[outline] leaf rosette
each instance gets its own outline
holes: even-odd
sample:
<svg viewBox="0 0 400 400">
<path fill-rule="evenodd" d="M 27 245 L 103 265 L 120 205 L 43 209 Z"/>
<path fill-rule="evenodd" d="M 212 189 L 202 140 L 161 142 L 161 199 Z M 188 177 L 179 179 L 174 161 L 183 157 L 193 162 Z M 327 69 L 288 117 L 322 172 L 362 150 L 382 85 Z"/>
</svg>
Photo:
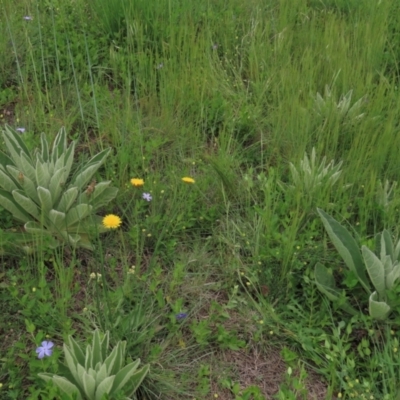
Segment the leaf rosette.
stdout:
<svg viewBox="0 0 400 400">
<path fill-rule="evenodd" d="M 117 195 L 118 189 L 110 186 L 111 180 L 97 183 L 93 180 L 93 176 L 104 163 L 111 149 L 105 149 L 84 163 L 74 168 L 74 160 L 75 144 L 74 140 L 67 147 L 67 137 L 64 127 L 59 131 L 50 150 L 45 134 L 41 134 L 41 149 L 30 152 L 18 133 L 6 126 L 2 133 L 9 155 L 0 151 L 0 202 L 3 208 L 9 211 L 16 220 L 24 223 L 26 243 L 35 243 L 38 237 L 45 240 L 49 247 L 54 248 L 63 244 L 93 249 L 91 238 L 96 234 L 104 231 L 100 217 L 95 215 L 95 211 L 110 202 Z"/>
</svg>

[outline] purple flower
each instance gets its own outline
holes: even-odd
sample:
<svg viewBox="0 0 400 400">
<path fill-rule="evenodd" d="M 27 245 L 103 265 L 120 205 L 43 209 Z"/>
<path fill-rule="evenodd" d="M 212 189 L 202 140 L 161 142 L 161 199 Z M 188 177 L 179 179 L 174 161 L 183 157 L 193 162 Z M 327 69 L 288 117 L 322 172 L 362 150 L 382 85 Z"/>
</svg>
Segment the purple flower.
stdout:
<svg viewBox="0 0 400 400">
<path fill-rule="evenodd" d="M 147 201 L 150 202 L 152 199 L 152 197 L 150 193 L 143 193 L 142 198 Z"/>
<path fill-rule="evenodd" d="M 176 319 L 179 321 L 182 320 L 187 317 L 187 313 L 180 313 L 176 315 Z"/>
<path fill-rule="evenodd" d="M 30 21 L 34 19 L 30 16 L 24 16 L 23 19 L 27 21 Z"/>
<path fill-rule="evenodd" d="M 24 133 L 26 129 L 23 127 L 19 127 L 15 129 L 17 130 L 15 131 L 22 133 Z"/>
<path fill-rule="evenodd" d="M 43 346 L 41 346 L 36 349 L 36 353 L 38 354 L 38 358 L 41 359 L 45 356 L 51 356 L 52 354 L 52 347 L 54 346 L 53 342 L 49 341 L 44 341 L 40 344 Z"/>
</svg>

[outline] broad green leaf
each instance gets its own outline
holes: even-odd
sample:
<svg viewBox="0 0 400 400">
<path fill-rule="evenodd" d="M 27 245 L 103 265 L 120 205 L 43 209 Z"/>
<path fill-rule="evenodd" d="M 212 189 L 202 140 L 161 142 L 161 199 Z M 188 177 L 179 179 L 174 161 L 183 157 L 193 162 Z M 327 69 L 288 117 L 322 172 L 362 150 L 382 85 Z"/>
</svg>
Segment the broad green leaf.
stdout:
<svg viewBox="0 0 400 400">
<path fill-rule="evenodd" d="M 400 262 L 400 240 L 399 240 L 396 245 L 396 246 L 394 250 L 394 259 Z"/>
<path fill-rule="evenodd" d="M 84 190 L 85 185 L 89 184 L 90 181 L 95 173 L 101 165 L 101 163 L 96 163 L 98 164 L 91 165 L 83 170 L 82 171 L 82 172 L 77 175 L 71 186 L 75 186 L 79 188 L 77 189 Z"/>
<path fill-rule="evenodd" d="M 66 132 L 65 127 L 62 127 L 57 135 L 59 138 L 57 145 L 58 149 L 58 154 L 59 156 L 65 152 L 67 148 L 67 136 Z"/>
<path fill-rule="evenodd" d="M 46 137 L 44 133 L 42 133 L 41 136 L 41 144 L 42 150 L 41 154 L 42 158 L 45 162 L 48 162 L 49 160 L 49 148 L 48 143 Z"/>
<path fill-rule="evenodd" d="M 96 386 L 99 386 L 108 376 L 107 370 L 107 366 L 104 364 L 102 364 L 100 368 L 98 370 L 96 376 Z"/>
<path fill-rule="evenodd" d="M 29 198 L 25 196 L 23 191 L 21 190 L 12 190 L 12 195 L 16 203 L 21 207 L 28 213 L 38 220 L 40 220 L 40 212 L 36 204 Z"/>
<path fill-rule="evenodd" d="M 132 377 L 140 364 L 140 359 L 137 360 L 127 365 L 123 368 L 119 370 L 115 377 L 111 393 L 115 393 L 122 389 L 125 385 Z"/>
<path fill-rule="evenodd" d="M 22 171 L 24 175 L 28 176 L 31 181 L 36 185 L 37 185 L 36 176 L 36 171 L 34 166 L 32 163 L 31 159 L 24 153 L 22 153 L 21 156 L 21 163 Z"/>
<path fill-rule="evenodd" d="M 67 344 L 71 350 L 72 355 L 73 354 L 77 364 L 84 365 L 85 361 L 85 356 L 83 352 L 81 347 L 79 345 L 71 335 L 69 335 L 67 339 Z"/>
<path fill-rule="evenodd" d="M 52 148 L 52 153 L 51 157 L 53 163 L 56 163 L 56 161 L 59 157 L 62 153 L 63 154 L 66 149 L 66 134 L 65 129 L 66 128 L 62 127 L 55 137 L 54 142 Z"/>
<path fill-rule="evenodd" d="M 385 275 L 384 266 L 380 260 L 376 256 L 369 248 L 363 245 L 362 248 L 362 252 L 367 271 L 370 278 L 376 290 L 380 296 L 384 296 L 386 288 L 385 287 Z"/>
<path fill-rule="evenodd" d="M 24 226 L 26 232 L 33 234 L 44 235 L 48 235 L 48 233 L 38 222 L 34 221 L 28 221 Z"/>
<path fill-rule="evenodd" d="M 111 377 L 104 378 L 98 386 L 95 395 L 95 400 L 102 400 L 103 396 L 106 394 L 110 394 L 113 384 L 115 377 L 116 376 L 109 376 Z"/>
<path fill-rule="evenodd" d="M 53 202 L 51 194 L 49 190 L 40 186 L 37 189 L 37 191 L 39 198 L 42 212 L 47 216 L 52 208 L 53 208 Z"/>
<path fill-rule="evenodd" d="M 67 226 L 70 226 L 76 223 L 81 220 L 82 220 L 91 213 L 92 208 L 93 207 L 86 204 L 80 204 L 75 207 L 71 208 L 67 213 L 66 218 L 66 222 Z"/>
<path fill-rule="evenodd" d="M 93 200 L 102 195 L 104 191 L 108 188 L 111 182 L 112 181 L 104 181 L 106 182 L 101 182 L 95 185 L 92 193 L 88 194 L 86 190 L 81 193 L 79 197 L 79 202 L 82 203 L 88 203 L 92 204 Z"/>
<path fill-rule="evenodd" d="M 16 190 L 20 188 L 16 183 L 6 172 L 1 169 L 0 170 L 0 186 L 5 190 L 10 193 L 14 190 Z M 7 170 L 9 167 L 8 165 Z"/>
<path fill-rule="evenodd" d="M 66 175 L 69 176 L 73 163 L 74 159 L 75 143 L 76 142 L 71 142 L 71 143 L 65 154 L 65 163 Z"/>
<path fill-rule="evenodd" d="M 66 379 L 60 376 L 54 375 L 51 379 L 55 385 L 56 385 L 65 393 L 72 398 L 74 398 L 71 396 L 76 396 L 75 399 L 78 400 L 83 400 L 79 390 L 74 384 L 70 382 Z M 46 374 L 40 373 L 39 372 L 38 376 L 46 380 L 45 375 Z"/>
<path fill-rule="evenodd" d="M 51 177 L 49 172 L 48 165 L 44 163 L 40 163 L 39 158 L 36 163 L 36 181 L 38 186 L 41 186 L 47 188 L 49 187 L 49 185 Z"/>
<path fill-rule="evenodd" d="M 81 382 L 81 378 L 78 374 L 78 369 L 77 371 L 78 365 L 79 363 L 72 350 L 64 343 L 63 347 L 65 358 L 65 362 L 71 374 L 75 380 L 76 383 L 80 384 Z"/>
<path fill-rule="evenodd" d="M 6 128 L 3 132 L 3 136 L 6 146 L 15 166 L 21 169 L 21 165 L 20 161 L 21 157 L 21 153 L 25 153 L 30 159 L 30 153 L 25 144 L 22 140 L 17 133 L 11 130 Z"/>
<path fill-rule="evenodd" d="M 83 390 L 85 391 L 86 397 L 90 400 L 94 399 L 94 395 L 96 391 L 96 382 L 94 378 L 89 374 L 85 371 L 83 375 L 83 380 L 82 378 L 83 384 Z"/>
<path fill-rule="evenodd" d="M 104 232 L 104 230 L 99 229 L 99 227 L 95 225 L 93 221 L 97 220 L 96 219 L 95 216 L 89 216 L 76 222 L 75 224 L 67 226 L 67 231 L 72 234 L 86 234 L 91 236 L 96 235 L 100 232 Z"/>
<path fill-rule="evenodd" d="M 384 274 L 385 276 L 391 272 L 393 268 L 394 264 L 393 265 L 392 258 L 388 255 L 386 255 L 381 261 L 383 265 L 384 269 Z M 397 261 L 394 262 L 397 263 Z"/>
<path fill-rule="evenodd" d="M 394 254 L 394 250 L 392 238 L 389 232 L 385 229 L 382 233 L 382 238 L 385 244 L 386 255 L 389 255 L 394 262 L 395 259 Z"/>
<path fill-rule="evenodd" d="M 392 269 L 385 277 L 385 281 L 386 287 L 388 290 L 392 289 L 393 286 L 397 280 L 400 276 L 400 265 L 396 260 L 396 263 Z"/>
<path fill-rule="evenodd" d="M 139 370 L 134 373 L 129 382 L 129 385 L 131 389 L 129 395 L 132 396 L 134 395 L 144 379 L 148 373 L 150 368 L 149 364 L 147 364 Z"/>
<path fill-rule="evenodd" d="M 90 168 L 94 166 L 98 166 L 94 169 L 91 169 L 93 175 L 96 171 L 104 162 L 106 158 L 111 150 L 110 148 L 104 150 L 96 155 L 91 159 L 79 168 L 78 169 L 72 179 L 72 182 L 76 182 L 77 179 L 80 174 Z M 87 180 L 86 182 L 82 184 L 82 186 L 89 182 Z M 91 176 L 89 179 L 90 180 Z"/>
<path fill-rule="evenodd" d="M 100 330 L 96 329 L 93 334 L 92 347 L 92 363 L 91 363 L 93 367 L 99 362 L 103 362 L 101 351 L 101 347 Z"/>
<path fill-rule="evenodd" d="M 21 158 L 21 149 L 15 146 L 14 142 L 10 141 L 9 137 L 4 136 L 5 143 L 7 147 L 9 153 L 12 159 L 13 163 L 18 169 L 22 169 Z"/>
<path fill-rule="evenodd" d="M 80 236 L 79 243 L 76 243 L 80 246 L 79 247 L 87 249 L 92 251 L 95 249 L 93 245 L 91 243 L 87 235 L 83 234 L 78 235 Z"/>
<path fill-rule="evenodd" d="M 54 374 L 50 373 L 38 373 L 38 376 L 47 382 L 51 380 L 52 380 Z"/>
<path fill-rule="evenodd" d="M 67 212 L 74 203 L 78 195 L 78 189 L 75 187 L 71 187 L 71 188 L 65 191 L 62 196 L 60 200 L 60 201 L 56 207 L 56 209 L 62 212 Z"/>
<path fill-rule="evenodd" d="M 41 165 L 42 164 L 46 165 L 47 169 L 48 168 L 50 176 L 52 173 L 52 163 L 46 163 L 43 159 L 40 152 L 36 149 L 35 153 L 34 154 L 36 158 L 36 161 L 39 161 Z"/>
<path fill-rule="evenodd" d="M 85 169 L 89 166 L 99 163 L 102 164 L 105 160 L 111 150 L 111 148 L 109 148 L 102 151 L 93 157 L 84 165 L 83 169 Z"/>
<path fill-rule="evenodd" d="M 365 273 L 365 266 L 357 243 L 347 230 L 333 218 L 320 209 L 317 209 L 326 230 L 333 244 L 345 262 L 348 268 L 354 272 L 358 277 L 362 285 L 369 294 L 370 292 L 369 285 Z"/>
<path fill-rule="evenodd" d="M 118 367 L 116 364 L 117 359 L 119 354 L 119 347 L 118 345 L 113 348 L 113 349 L 109 355 L 104 361 L 104 363 L 107 367 L 107 371 L 108 375 L 115 375 L 118 371 Z"/>
<path fill-rule="evenodd" d="M 52 224 L 54 229 L 59 231 L 66 230 L 65 217 L 65 213 L 52 209 L 49 213 L 49 219 Z"/>
<path fill-rule="evenodd" d="M 60 231 L 56 233 L 61 236 L 63 238 L 64 242 L 69 244 L 70 246 L 75 247 L 77 246 L 79 241 L 80 241 L 80 235 L 76 234 L 71 234 L 65 231 Z"/>
<path fill-rule="evenodd" d="M 14 165 L 14 163 L 11 158 L 6 155 L 6 154 L 1 151 L 0 152 L 0 166 L 1 166 L 5 169 L 7 165 Z"/>
<path fill-rule="evenodd" d="M 107 356 L 109 345 L 109 331 L 106 331 L 101 342 L 101 351 L 102 361 L 104 362 Z"/>
<path fill-rule="evenodd" d="M 14 142 L 16 146 L 29 156 L 30 154 L 29 150 L 26 146 L 19 133 L 12 129 L 7 125 L 5 127 L 5 132 L 8 137 Z"/>
<path fill-rule="evenodd" d="M 21 184 L 22 188 L 26 195 L 32 199 L 36 204 L 39 204 L 40 202 L 37 191 L 37 188 L 35 184 L 28 176 L 24 175 L 23 176 Z M 16 172 L 17 174 L 17 170 L 16 169 L 14 172 L 13 170 L 13 177 Z M 18 180 L 18 175 L 16 175 L 16 176 Z"/>
<path fill-rule="evenodd" d="M 373 292 L 370 296 L 369 301 L 369 313 L 371 317 L 377 320 L 383 320 L 387 318 L 391 310 L 390 306 L 385 302 L 379 301 L 378 300 L 378 294 L 377 292 Z"/>
<path fill-rule="evenodd" d="M 55 204 L 59 203 L 58 202 L 64 186 L 60 185 L 60 182 L 65 182 L 67 179 L 65 167 L 63 167 L 57 170 L 56 170 L 52 177 L 51 177 L 49 185 L 49 189 L 52 196 L 53 202 Z"/>
<path fill-rule="evenodd" d="M 119 341 L 117 345 L 119 348 L 119 357 L 118 355 L 116 361 L 116 365 L 118 368 L 117 372 L 118 371 L 121 369 L 124 364 L 125 360 L 126 345 L 126 341 Z"/>
<path fill-rule="evenodd" d="M 89 204 L 92 205 L 94 210 L 98 209 L 108 204 L 116 197 L 118 193 L 118 189 L 114 187 L 108 187 L 99 195 L 95 198 L 91 200 L 89 200 Z"/>
<path fill-rule="evenodd" d="M 62 153 L 56 161 L 54 166 L 54 170 L 56 171 L 62 168 L 64 168 L 65 164 L 65 153 Z"/>
<path fill-rule="evenodd" d="M 91 364 L 92 358 L 92 349 L 91 345 L 87 345 L 86 347 L 85 356 L 85 361 L 84 366 L 85 370 L 87 370 L 93 365 Z"/>
<path fill-rule="evenodd" d="M 96 376 L 97 374 L 95 369 L 91 368 L 88 368 L 90 369 L 86 372 L 96 381 Z M 95 381 L 95 385 L 96 387 L 96 383 Z"/>
<path fill-rule="evenodd" d="M 14 218 L 19 219 L 17 220 L 21 221 L 25 223 L 33 218 L 20 206 L 18 204 L 15 200 L 11 193 L 8 192 L 1 189 L 0 190 L 0 203 L 2 207 L 13 214 Z"/>
<path fill-rule="evenodd" d="M 83 383 L 84 375 L 86 372 L 85 367 L 83 365 L 79 364 L 76 365 L 77 369 L 78 381 L 79 388 L 82 389 L 83 389 Z"/>
</svg>

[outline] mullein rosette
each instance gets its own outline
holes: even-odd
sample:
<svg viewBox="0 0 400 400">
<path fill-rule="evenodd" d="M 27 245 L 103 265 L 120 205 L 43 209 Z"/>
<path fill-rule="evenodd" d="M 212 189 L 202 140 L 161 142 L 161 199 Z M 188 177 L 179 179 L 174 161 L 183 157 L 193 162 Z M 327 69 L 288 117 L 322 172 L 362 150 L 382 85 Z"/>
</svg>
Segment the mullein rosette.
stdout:
<svg viewBox="0 0 400 400">
<path fill-rule="evenodd" d="M 366 246 L 362 246 L 360 250 L 356 241 L 344 226 L 320 209 L 317 209 L 329 237 L 351 273 L 358 281 L 368 296 L 369 315 L 376 320 L 384 320 L 388 318 L 393 306 L 390 294 L 400 278 L 400 241 L 394 243 L 389 232 L 385 230 L 376 235 L 376 248 L 375 253 Z M 342 290 L 336 287 L 336 280 L 331 269 L 318 262 L 315 267 L 314 276 L 317 288 L 330 300 L 337 303 L 344 310 L 352 315 L 356 315 L 360 312 L 355 309 L 344 295 Z M 370 289 L 370 281 L 373 285 L 374 291 Z"/>
<path fill-rule="evenodd" d="M 12 244 L 20 244 L 27 251 L 32 251 L 38 237 L 51 248 L 55 248 L 63 244 L 68 244 L 74 247 L 82 247 L 93 250 L 93 246 L 90 239 L 97 234 L 105 231 L 101 217 L 94 215 L 95 210 L 107 204 L 117 195 L 118 189 L 110 186 L 111 181 L 95 183 L 93 176 L 103 164 L 111 149 L 105 149 L 83 164 L 73 168 L 74 160 L 75 141 L 67 147 L 67 137 L 64 127 L 60 130 L 55 139 L 51 150 L 44 134 L 41 135 L 41 150 L 36 149 L 32 154 L 18 134 L 6 125 L 3 136 L 9 155 L 0 152 L 0 203 L 2 207 L 10 212 L 16 220 L 24 223 L 25 234 L 10 234 L 12 239 L 8 240 L 6 232 L 0 232 L 1 246 Z"/>
<path fill-rule="evenodd" d="M 97 329 L 93 334 L 92 344 L 87 346 L 84 351 L 70 335 L 63 347 L 65 358 L 65 364 L 61 363 L 59 370 L 60 375 L 48 373 L 39 373 L 38 376 L 46 381 L 52 381 L 61 391 L 72 399 L 83 400 L 101 400 L 105 398 L 113 399 L 117 395 L 123 394 L 126 397 L 118 397 L 127 400 L 132 400 L 137 390 L 148 373 L 150 368 L 149 363 L 139 368 L 140 362 L 140 358 L 132 362 L 126 363 L 126 341 L 119 341 L 112 351 L 109 351 L 109 332 L 107 331 L 102 338 L 100 333 Z"/>
</svg>

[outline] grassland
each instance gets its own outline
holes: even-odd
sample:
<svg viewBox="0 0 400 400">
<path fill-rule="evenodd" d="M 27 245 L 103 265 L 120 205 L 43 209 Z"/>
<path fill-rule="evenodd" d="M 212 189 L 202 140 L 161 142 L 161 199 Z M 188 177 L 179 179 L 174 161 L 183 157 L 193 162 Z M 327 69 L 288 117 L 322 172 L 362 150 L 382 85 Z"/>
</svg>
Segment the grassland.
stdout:
<svg viewBox="0 0 400 400">
<path fill-rule="evenodd" d="M 375 399 L 400 400 L 399 305 L 395 300 L 390 318 L 377 322 L 368 316 L 368 301 L 330 242 L 316 209 L 321 208 L 346 226 L 361 245 L 374 246 L 374 235 L 387 228 L 395 238 L 399 233 L 399 189 L 396 185 L 400 171 L 400 6 L 396 0 L 231 0 L 221 1 L 163 0 L 22 1 L 0 0 L 0 125 L 20 129 L 22 138 L 31 150 L 40 145 L 40 132 L 45 132 L 50 143 L 62 126 L 77 144 L 76 165 L 109 146 L 113 151 L 95 177 L 98 182 L 110 179 L 120 192 L 98 215 L 118 214 L 123 225 L 100 236 L 94 251 L 64 247 L 53 250 L 42 248 L 27 256 L 20 250 L 0 258 L 0 399 L 57 399 L 56 389 L 37 377 L 38 372 L 57 372 L 63 344 L 68 334 L 85 344 L 94 328 L 110 331 L 112 343 L 126 339 L 129 357 L 151 364 L 150 373 L 137 393 L 137 399 Z M 314 266 L 319 261 L 332 268 L 343 291 L 360 312 L 350 316 L 320 293 L 314 281 Z M 314 147 L 317 167 L 310 169 L 312 177 L 324 159 L 342 163 L 337 181 L 307 182 L 300 161 L 311 157 Z M 6 233 L 23 227 L 0 203 L 0 228 Z M 46 338 L 56 343 L 52 356 L 38 360 L 34 349 Z M 131 178 L 144 179 L 144 186 L 132 187 Z M 183 183 L 182 177 L 191 177 L 195 183 Z M 151 194 L 151 202 L 142 198 L 143 192 Z M 296 182 L 293 167 L 301 174 Z M 397 285 L 393 290 L 394 299 L 399 293 Z"/>
</svg>

